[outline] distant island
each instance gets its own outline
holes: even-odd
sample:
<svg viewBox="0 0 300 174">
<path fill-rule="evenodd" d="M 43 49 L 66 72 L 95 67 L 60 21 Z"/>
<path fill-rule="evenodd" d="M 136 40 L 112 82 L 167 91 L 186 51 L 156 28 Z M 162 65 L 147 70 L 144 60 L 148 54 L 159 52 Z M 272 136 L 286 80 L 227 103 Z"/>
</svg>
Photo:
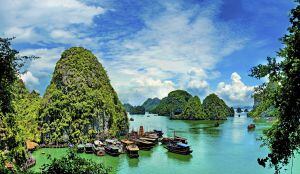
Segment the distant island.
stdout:
<svg viewBox="0 0 300 174">
<path fill-rule="evenodd" d="M 152 99 L 150 98 L 145 101 L 141 106 L 133 106 L 127 103 L 123 105 L 130 114 L 145 114 L 145 112 L 156 114 L 163 116 L 168 116 L 172 119 L 187 120 L 220 120 L 225 119 L 229 116 L 234 116 L 234 108 L 227 106 L 227 104 L 215 94 L 209 94 L 203 101 L 202 105 L 199 96 L 193 96 L 185 90 L 176 90 L 169 93 L 168 96 L 160 100 L 157 98 Z"/>
</svg>

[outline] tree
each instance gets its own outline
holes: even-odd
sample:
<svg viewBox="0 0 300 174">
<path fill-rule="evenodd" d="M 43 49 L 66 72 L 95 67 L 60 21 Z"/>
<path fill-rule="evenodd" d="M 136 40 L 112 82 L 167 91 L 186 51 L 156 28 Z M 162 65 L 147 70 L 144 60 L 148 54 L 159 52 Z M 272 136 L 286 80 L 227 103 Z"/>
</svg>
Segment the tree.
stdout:
<svg viewBox="0 0 300 174">
<path fill-rule="evenodd" d="M 68 155 L 60 159 L 53 159 L 51 163 L 49 164 L 44 165 L 41 170 L 43 174 L 60 174 L 58 173 L 65 174 L 107 174 L 111 172 L 111 168 L 109 168 L 105 167 L 102 163 L 99 164 L 92 161 L 80 157 L 75 153 L 71 151 Z"/>
<path fill-rule="evenodd" d="M 13 87 L 14 82 L 18 79 L 18 76 L 21 72 L 21 68 L 23 67 L 27 60 L 37 58 L 33 56 L 18 56 L 18 51 L 11 48 L 11 43 L 10 41 L 14 38 L 0 38 L 0 162 L 2 166 L 5 160 L 11 161 L 15 161 L 17 165 L 22 164 L 26 158 L 24 143 L 21 137 L 18 136 L 18 128 L 15 123 L 15 110 L 13 106 L 12 102 L 14 98 Z"/>
<path fill-rule="evenodd" d="M 197 119 L 206 119 L 206 115 L 202 107 L 201 102 L 198 96 L 193 96 L 195 97 L 190 98 L 187 103 L 181 116 L 179 117 L 182 119 L 188 119 L 192 120 Z"/>
<path fill-rule="evenodd" d="M 273 124 L 271 128 L 267 130 L 262 138 L 264 145 L 269 146 L 270 152 L 267 157 L 258 160 L 259 164 L 263 166 L 267 163 L 271 166 L 275 166 L 275 173 L 279 173 L 281 166 L 288 164 L 290 160 L 299 149 L 300 147 L 300 109 L 300 54 L 300 1 L 296 0 L 297 6 L 291 10 L 290 21 L 291 25 L 288 29 L 288 32 L 281 40 L 284 45 L 284 47 L 279 50 L 277 54 L 278 57 L 282 58 L 282 61 L 278 62 L 275 58 L 267 58 L 268 62 L 266 65 L 259 65 L 251 69 L 251 75 L 257 78 L 268 77 L 270 82 L 268 82 L 277 84 L 277 87 L 272 98 L 270 98 L 273 106 L 278 110 L 277 121 Z M 264 91 L 267 85 L 263 84 L 260 89 Z"/>
</svg>

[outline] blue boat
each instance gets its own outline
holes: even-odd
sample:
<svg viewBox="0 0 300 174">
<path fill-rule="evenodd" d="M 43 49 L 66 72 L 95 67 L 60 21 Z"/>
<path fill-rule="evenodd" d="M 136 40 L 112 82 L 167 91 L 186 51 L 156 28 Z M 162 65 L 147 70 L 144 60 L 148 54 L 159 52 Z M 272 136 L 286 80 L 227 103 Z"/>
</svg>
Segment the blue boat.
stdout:
<svg viewBox="0 0 300 174">
<path fill-rule="evenodd" d="M 181 142 L 177 142 L 175 143 L 170 143 L 164 148 L 168 149 L 169 152 L 180 154 L 184 155 L 188 155 L 192 153 L 192 150 L 191 150 L 189 145 Z"/>
</svg>

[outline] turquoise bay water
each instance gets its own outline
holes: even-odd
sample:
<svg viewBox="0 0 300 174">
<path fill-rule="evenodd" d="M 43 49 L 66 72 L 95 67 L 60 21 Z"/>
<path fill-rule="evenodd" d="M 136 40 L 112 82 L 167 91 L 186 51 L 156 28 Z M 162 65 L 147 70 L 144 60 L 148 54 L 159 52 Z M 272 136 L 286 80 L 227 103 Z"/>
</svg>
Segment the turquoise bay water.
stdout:
<svg viewBox="0 0 300 174">
<path fill-rule="evenodd" d="M 215 121 L 192 121 L 170 120 L 166 117 L 158 116 L 153 116 L 149 117 L 141 115 L 132 115 L 135 121 L 130 122 L 130 129 L 138 130 L 139 126 L 143 124 L 145 131 L 156 129 L 163 130 L 166 136 L 173 136 L 174 130 L 178 136 L 186 137 L 193 151 L 192 155 L 186 156 L 170 153 L 160 145 L 156 146 L 150 151 L 140 151 L 140 159 L 130 159 L 125 154 L 118 157 L 111 157 L 107 155 L 103 157 L 98 157 L 94 155 L 84 154 L 80 155 L 86 158 L 91 159 L 97 162 L 102 162 L 107 166 L 113 167 L 115 173 L 126 174 L 133 173 L 138 174 L 142 173 L 149 174 L 157 173 L 158 174 L 166 174 L 170 173 L 174 174 L 189 173 L 218 174 L 270 174 L 274 173 L 273 169 L 263 168 L 257 164 L 257 158 L 265 156 L 268 149 L 260 147 L 261 143 L 257 140 L 261 135 L 263 130 L 269 127 L 270 123 L 263 121 L 255 121 L 256 127 L 255 131 L 248 132 L 247 125 L 253 122 L 252 118 L 247 118 L 245 114 L 241 114 L 241 117 L 230 118 L 226 121 L 222 121 L 219 127 L 214 127 Z M 33 154 L 37 160 L 37 165 L 31 169 L 37 171 L 43 163 L 48 163 L 47 155 L 49 154 L 53 157 L 60 157 L 66 154 L 66 149 L 40 149 Z M 293 174 L 300 174 L 300 159 L 299 157 L 294 160 Z M 287 170 L 283 170 L 282 173 L 291 173 L 289 165 Z"/>
</svg>

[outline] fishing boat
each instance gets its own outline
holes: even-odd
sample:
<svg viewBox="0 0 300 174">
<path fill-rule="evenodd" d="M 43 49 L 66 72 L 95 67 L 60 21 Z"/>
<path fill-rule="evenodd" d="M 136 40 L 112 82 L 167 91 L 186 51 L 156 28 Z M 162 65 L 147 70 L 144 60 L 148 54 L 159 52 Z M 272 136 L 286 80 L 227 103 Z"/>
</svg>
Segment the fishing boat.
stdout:
<svg viewBox="0 0 300 174">
<path fill-rule="evenodd" d="M 157 134 L 160 139 L 163 135 L 163 134 L 162 130 L 155 130 L 154 128 L 153 132 Z"/>
<path fill-rule="evenodd" d="M 118 147 L 115 145 L 106 145 L 104 148 L 106 153 L 112 156 L 116 156 L 115 157 L 120 155 L 119 147 Z"/>
<path fill-rule="evenodd" d="M 149 150 L 153 148 L 155 144 L 153 142 L 145 141 L 147 140 L 136 139 L 135 141 L 136 145 L 140 148 L 138 149 L 145 150 Z"/>
<path fill-rule="evenodd" d="M 95 146 L 98 147 L 104 146 L 103 142 L 102 142 L 99 140 L 95 140 L 94 143 Z"/>
<path fill-rule="evenodd" d="M 137 145 L 133 144 L 130 145 L 126 146 L 126 150 L 129 157 L 132 158 L 138 158 L 139 156 L 139 152 L 138 154 L 139 148 Z"/>
<path fill-rule="evenodd" d="M 159 143 L 158 142 L 158 139 L 149 137 L 147 136 L 143 136 L 145 137 L 141 137 L 138 139 L 151 142 L 155 144 Z"/>
<path fill-rule="evenodd" d="M 90 143 L 86 143 L 85 148 L 85 153 L 94 153 L 95 152 L 95 148 L 94 144 Z"/>
<path fill-rule="evenodd" d="M 85 150 L 85 145 L 84 144 L 81 144 L 77 145 L 77 152 L 79 153 L 83 153 Z"/>
<path fill-rule="evenodd" d="M 96 155 L 99 156 L 104 156 L 105 154 L 105 148 L 103 147 L 96 147 L 95 150 Z"/>
<path fill-rule="evenodd" d="M 166 146 L 164 147 L 170 152 L 184 155 L 188 155 L 192 153 L 192 150 L 191 150 L 189 145 L 188 145 L 184 143 L 178 142 L 176 143 L 170 143 Z"/>
<path fill-rule="evenodd" d="M 248 130 L 254 130 L 256 126 L 254 125 L 256 124 L 252 124 L 248 125 L 247 129 L 248 127 Z"/>
</svg>

